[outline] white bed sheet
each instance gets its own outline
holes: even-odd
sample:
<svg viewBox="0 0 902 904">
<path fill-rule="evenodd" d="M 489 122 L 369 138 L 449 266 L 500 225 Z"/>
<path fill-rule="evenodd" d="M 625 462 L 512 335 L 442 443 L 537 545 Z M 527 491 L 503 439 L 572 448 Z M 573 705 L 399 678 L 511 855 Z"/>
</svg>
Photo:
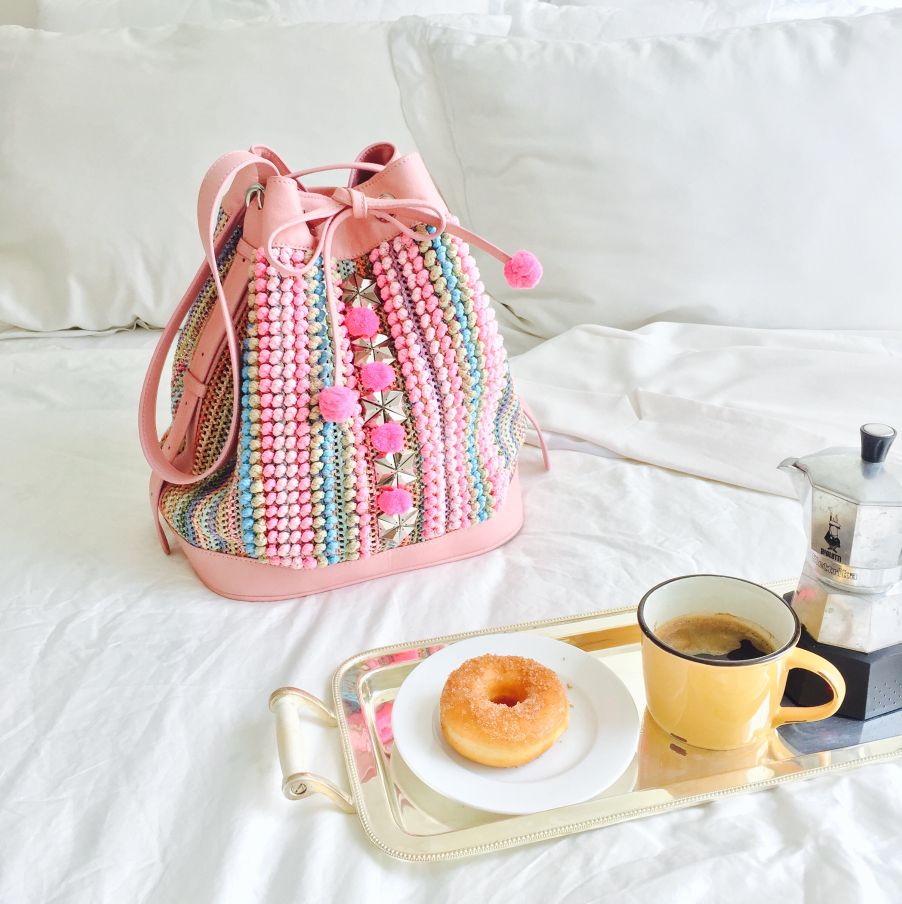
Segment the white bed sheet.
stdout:
<svg viewBox="0 0 902 904">
<path fill-rule="evenodd" d="M 268 693 L 281 684 L 296 684 L 326 698 L 330 674 L 343 659 L 365 648 L 407 639 L 633 603 L 651 584 L 676 574 L 713 570 L 763 581 L 792 577 L 799 568 L 805 546 L 795 501 L 642 464 L 566 450 L 553 451 L 551 473 L 540 472 L 536 449 L 526 449 L 522 467 L 527 516 L 523 532 L 506 547 L 482 557 L 297 602 L 243 605 L 218 598 L 199 585 L 180 553 L 167 560 L 156 545 L 146 501 L 146 469 L 136 438 L 136 398 L 154 334 L 0 342 L 0 485 L 2 489 L 0 645 L 0 902 L 199 902 L 446 901 L 646 901 L 817 902 L 898 901 L 902 882 L 902 768 L 890 763 L 468 861 L 427 865 L 395 862 L 368 844 L 357 821 L 318 799 L 289 804 L 281 795 Z M 306 731 L 310 766 L 342 781 L 337 738 L 312 724 Z"/>
<path fill-rule="evenodd" d="M 588 324 L 576 327 L 513 359 L 513 369 L 519 390 L 546 429 L 619 454 L 686 473 L 782 495 L 793 495 L 792 483 L 776 467 L 785 457 L 805 455 L 828 447 L 858 445 L 858 427 L 865 422 L 886 422 L 902 429 L 902 331 L 829 331 L 758 329 L 708 325 L 656 322 L 632 332 Z M 902 441 L 890 451 L 897 462 L 902 461 Z"/>
</svg>

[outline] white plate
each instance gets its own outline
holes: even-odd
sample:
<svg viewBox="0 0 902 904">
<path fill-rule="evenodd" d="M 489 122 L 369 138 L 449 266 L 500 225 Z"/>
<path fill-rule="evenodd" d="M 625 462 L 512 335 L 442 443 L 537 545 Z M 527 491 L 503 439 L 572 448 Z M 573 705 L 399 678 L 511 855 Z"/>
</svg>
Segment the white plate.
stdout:
<svg viewBox="0 0 902 904">
<path fill-rule="evenodd" d="M 444 796 L 481 810 L 512 815 L 541 811 L 585 801 L 611 786 L 629 765 L 635 753 L 639 731 L 639 716 L 630 692 L 607 666 L 572 645 L 539 635 L 501 634 L 475 637 L 452 644 L 420 663 L 407 677 L 398 692 L 392 711 L 393 742 L 408 766 L 421 781 Z M 530 657 L 555 671 L 566 687 L 571 706 L 569 728 L 551 748 L 535 760 L 520 767 L 499 768 L 480 765 L 457 754 L 445 741 L 439 724 L 439 699 L 448 675 L 466 660 L 487 653 Z"/>
</svg>

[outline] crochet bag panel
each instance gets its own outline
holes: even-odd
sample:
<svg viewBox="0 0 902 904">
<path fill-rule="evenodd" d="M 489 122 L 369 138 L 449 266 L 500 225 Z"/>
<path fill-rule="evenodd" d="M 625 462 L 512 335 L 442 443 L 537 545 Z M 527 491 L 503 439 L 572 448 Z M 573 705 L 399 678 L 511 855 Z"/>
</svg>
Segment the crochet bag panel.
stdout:
<svg viewBox="0 0 902 904">
<path fill-rule="evenodd" d="M 218 261 L 222 277 L 234 266 L 247 267 L 248 289 L 235 321 L 242 350 L 240 428 L 235 456 L 209 478 L 190 486 L 167 485 L 160 508 L 170 526 L 194 547 L 294 568 L 317 568 L 370 556 L 387 549 L 433 539 L 487 520 L 503 505 L 525 433 L 525 417 L 513 388 L 506 356 L 492 309 L 467 244 L 454 235 L 429 229 L 420 242 L 402 233 L 358 258 L 331 260 L 333 284 L 340 286 L 338 329 L 346 387 L 359 393 L 359 403 L 349 417 L 337 420 L 322 416 L 320 390 L 332 384 L 334 362 L 321 259 L 301 277 L 281 276 L 260 248 L 253 261 L 236 254 L 240 226 L 226 243 Z M 192 469 L 199 474 L 215 462 L 229 433 L 231 410 L 231 367 L 224 349 L 201 404 Z M 174 360 L 171 389 L 174 410 L 203 324 L 214 311 L 215 289 L 210 278 L 195 299 L 180 336 Z M 306 264 L 309 253 L 282 247 L 278 252 L 282 264 Z"/>
</svg>

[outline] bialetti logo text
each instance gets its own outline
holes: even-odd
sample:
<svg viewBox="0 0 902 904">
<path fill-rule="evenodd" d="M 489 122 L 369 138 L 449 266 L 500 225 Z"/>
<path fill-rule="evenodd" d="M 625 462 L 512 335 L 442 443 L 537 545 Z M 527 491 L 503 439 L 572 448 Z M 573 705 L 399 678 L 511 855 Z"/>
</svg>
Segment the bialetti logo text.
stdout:
<svg viewBox="0 0 902 904">
<path fill-rule="evenodd" d="M 842 556 L 838 551 L 841 546 L 841 541 L 839 535 L 841 527 L 838 516 L 830 509 L 829 516 L 829 524 L 827 532 L 824 536 L 824 540 L 827 546 L 820 549 L 821 554 L 837 562 L 842 562 Z"/>
</svg>

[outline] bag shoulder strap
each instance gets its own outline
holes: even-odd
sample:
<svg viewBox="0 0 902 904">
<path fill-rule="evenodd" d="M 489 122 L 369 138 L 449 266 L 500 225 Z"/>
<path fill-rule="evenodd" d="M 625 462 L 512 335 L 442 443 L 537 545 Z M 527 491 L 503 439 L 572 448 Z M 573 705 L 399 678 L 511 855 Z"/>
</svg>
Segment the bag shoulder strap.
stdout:
<svg viewBox="0 0 902 904">
<path fill-rule="evenodd" d="M 205 255 L 205 261 L 163 331 L 152 356 L 144 382 L 139 403 L 139 436 L 143 452 L 152 470 L 161 480 L 178 485 L 192 484 L 208 477 L 225 463 L 237 435 L 240 403 L 240 358 L 237 339 L 227 296 L 219 272 L 217 259 L 231 230 L 224 230 L 219 244 L 214 237 L 219 209 L 229 188 L 242 173 L 253 170 L 256 182 L 261 170 L 281 174 L 277 161 L 250 152 L 236 151 L 223 155 L 209 168 L 200 188 L 197 209 L 198 226 Z M 189 369 L 186 373 L 185 390 L 176 410 L 166 443 L 162 446 L 156 430 L 156 411 L 160 381 L 167 356 L 188 311 L 210 274 L 215 285 L 217 306 L 226 340 L 232 371 L 232 412 L 229 433 L 218 458 L 209 468 L 199 473 L 186 472 L 175 465 L 173 460 L 176 456 L 205 389 L 204 381 Z M 243 209 L 235 215 L 243 216 Z"/>
</svg>

